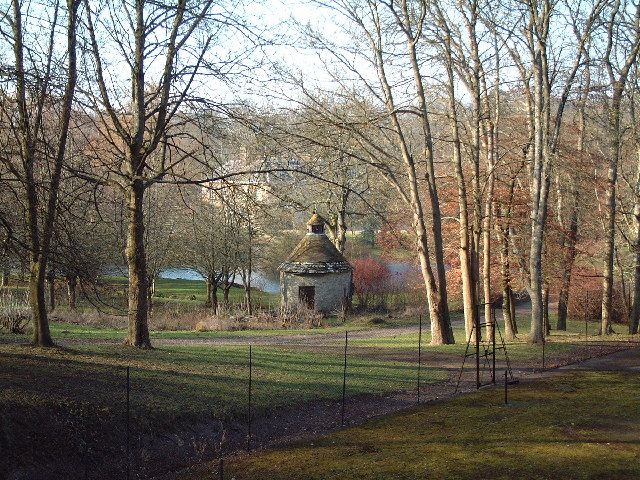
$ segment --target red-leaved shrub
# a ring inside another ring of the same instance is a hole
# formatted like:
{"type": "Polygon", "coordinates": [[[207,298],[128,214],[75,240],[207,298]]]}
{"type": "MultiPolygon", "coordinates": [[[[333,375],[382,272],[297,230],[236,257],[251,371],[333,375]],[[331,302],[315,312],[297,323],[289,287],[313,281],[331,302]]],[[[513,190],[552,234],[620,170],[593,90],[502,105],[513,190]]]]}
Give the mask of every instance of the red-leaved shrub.
{"type": "Polygon", "coordinates": [[[371,257],[357,258],[351,262],[353,267],[353,280],[355,288],[355,292],[360,306],[365,309],[374,306],[384,306],[385,300],[385,295],[388,291],[391,274],[387,265],[378,260],[371,257]]]}
{"type": "MultiPolygon", "coordinates": [[[[602,303],[602,279],[599,277],[582,277],[576,276],[571,284],[568,311],[568,317],[577,320],[590,320],[601,319],[602,303]]],[[[627,314],[622,292],[620,288],[614,286],[612,304],[612,323],[624,323],[628,321],[627,314]]]]}

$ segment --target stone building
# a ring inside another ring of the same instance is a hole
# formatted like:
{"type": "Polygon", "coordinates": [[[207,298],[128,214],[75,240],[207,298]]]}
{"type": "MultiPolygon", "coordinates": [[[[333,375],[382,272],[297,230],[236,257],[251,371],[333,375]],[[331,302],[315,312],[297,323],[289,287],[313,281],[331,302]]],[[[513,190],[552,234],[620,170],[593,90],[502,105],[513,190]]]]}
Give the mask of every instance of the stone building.
{"type": "Polygon", "coordinates": [[[337,249],[325,233],[325,220],[315,212],[307,224],[308,232],[296,247],[286,261],[279,266],[280,278],[281,299],[284,306],[291,307],[301,303],[312,309],[324,313],[330,313],[342,310],[346,305],[350,304],[352,292],[352,268],[346,259],[337,249]]]}

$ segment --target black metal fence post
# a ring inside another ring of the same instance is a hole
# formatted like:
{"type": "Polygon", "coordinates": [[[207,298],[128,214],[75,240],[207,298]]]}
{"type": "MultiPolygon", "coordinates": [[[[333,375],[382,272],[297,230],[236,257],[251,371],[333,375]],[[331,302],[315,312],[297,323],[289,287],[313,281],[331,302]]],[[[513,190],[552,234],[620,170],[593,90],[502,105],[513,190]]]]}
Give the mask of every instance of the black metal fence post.
{"type": "Polygon", "coordinates": [[[130,366],[127,366],[126,369],[126,479],[129,480],[130,478],[130,366]]]}
{"type": "Polygon", "coordinates": [[[588,340],[588,322],[586,318],[585,320],[585,342],[589,341],[588,340]]]}
{"type": "Polygon", "coordinates": [[[480,387],[480,341],[481,337],[480,326],[480,317],[479,319],[480,312],[480,308],[479,304],[476,304],[476,315],[474,329],[475,327],[475,334],[476,366],[476,386],[478,390],[480,387]]]}
{"type": "Polygon", "coordinates": [[[504,402],[506,406],[508,403],[508,370],[505,370],[504,375],[504,402]]]}
{"type": "Polygon", "coordinates": [[[496,384],[496,341],[495,337],[496,331],[496,323],[495,310],[493,305],[490,306],[491,316],[492,343],[492,384],[496,384]]]}
{"type": "Polygon", "coordinates": [[[341,425],[344,426],[345,422],[344,423],[345,417],[345,409],[346,387],[346,383],[347,361],[348,335],[348,331],[345,331],[345,338],[344,357],[343,378],[342,397],[341,420],[341,425]]]}
{"type": "Polygon", "coordinates": [[[252,425],[252,366],[252,346],[250,343],[249,348],[249,364],[248,399],[248,417],[247,444],[246,448],[249,453],[251,450],[251,437],[252,433],[251,429],[252,425]]]}
{"type": "Polygon", "coordinates": [[[422,326],[422,313],[419,316],[419,325],[418,348],[418,356],[417,389],[417,403],[420,404],[420,397],[421,375],[421,348],[422,326]]]}

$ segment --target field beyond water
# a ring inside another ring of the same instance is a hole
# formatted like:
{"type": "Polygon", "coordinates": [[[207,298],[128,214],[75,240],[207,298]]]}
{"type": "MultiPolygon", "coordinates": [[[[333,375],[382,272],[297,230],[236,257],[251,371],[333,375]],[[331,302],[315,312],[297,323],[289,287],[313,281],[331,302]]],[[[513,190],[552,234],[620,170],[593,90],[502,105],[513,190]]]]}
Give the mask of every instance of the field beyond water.
{"type": "MultiPolygon", "coordinates": [[[[53,478],[124,478],[128,464],[132,478],[149,478],[246,449],[250,427],[250,448],[258,449],[324,434],[340,428],[343,410],[345,425],[358,425],[368,418],[412,407],[416,403],[419,378],[421,401],[451,396],[456,386],[466,348],[465,335],[459,318],[454,319],[455,346],[430,346],[429,324],[423,325],[420,364],[418,360],[418,317],[349,317],[344,324],[339,319],[325,319],[325,327],[313,328],[201,332],[164,330],[152,332],[153,350],[143,351],[122,346],[124,329],[54,321],[51,332],[61,348],[44,350],[27,346],[28,336],[0,335],[0,409],[1,435],[0,478],[48,479],[53,478]],[[349,332],[345,375],[345,331],[349,332]],[[127,366],[130,374],[129,405],[127,401],[127,366]]],[[[571,321],[567,332],[553,332],[544,348],[526,343],[528,318],[520,314],[519,339],[506,345],[513,374],[520,377],[636,345],[635,338],[620,334],[604,338],[596,336],[597,324],[587,324],[588,336],[584,337],[585,324],[571,321]]],[[[475,385],[472,367],[463,369],[460,389],[471,390],[475,385]]],[[[491,358],[482,358],[482,382],[490,381],[491,358]]],[[[504,354],[499,351],[496,360],[498,375],[507,367],[504,354]]],[[[239,473],[253,472],[252,467],[238,464],[239,473]]]]}

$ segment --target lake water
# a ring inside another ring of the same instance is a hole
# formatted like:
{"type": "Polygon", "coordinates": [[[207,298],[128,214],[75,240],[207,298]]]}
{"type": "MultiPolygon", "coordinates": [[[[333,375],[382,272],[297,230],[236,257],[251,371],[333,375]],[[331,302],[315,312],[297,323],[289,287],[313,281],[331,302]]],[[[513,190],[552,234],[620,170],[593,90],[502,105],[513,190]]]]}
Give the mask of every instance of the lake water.
{"type": "MultiPolygon", "coordinates": [[[[169,268],[161,270],[160,278],[169,279],[180,279],[198,281],[205,281],[204,277],[195,270],[187,268],[169,268]]],[[[270,279],[263,273],[259,271],[253,271],[251,277],[251,282],[252,286],[267,293],[278,293],[280,290],[279,280],[274,280],[270,279]]],[[[408,262],[389,262],[387,265],[392,275],[392,282],[394,286],[399,286],[404,282],[405,274],[414,269],[418,269],[418,267],[408,262]]],[[[108,269],[107,275],[118,276],[127,276],[126,268],[112,267],[108,269]]],[[[243,284],[241,277],[238,274],[235,281],[239,284],[243,284]]]]}
{"type": "MultiPolygon", "coordinates": [[[[170,279],[179,279],[205,281],[204,277],[194,270],[186,268],[169,268],[161,271],[160,276],[161,278],[170,279]]],[[[262,273],[258,271],[253,271],[251,277],[251,285],[260,290],[269,293],[278,293],[280,289],[279,285],[279,281],[269,279],[262,273]]],[[[237,274],[235,282],[242,285],[243,283],[241,277],[237,274]]]]}

